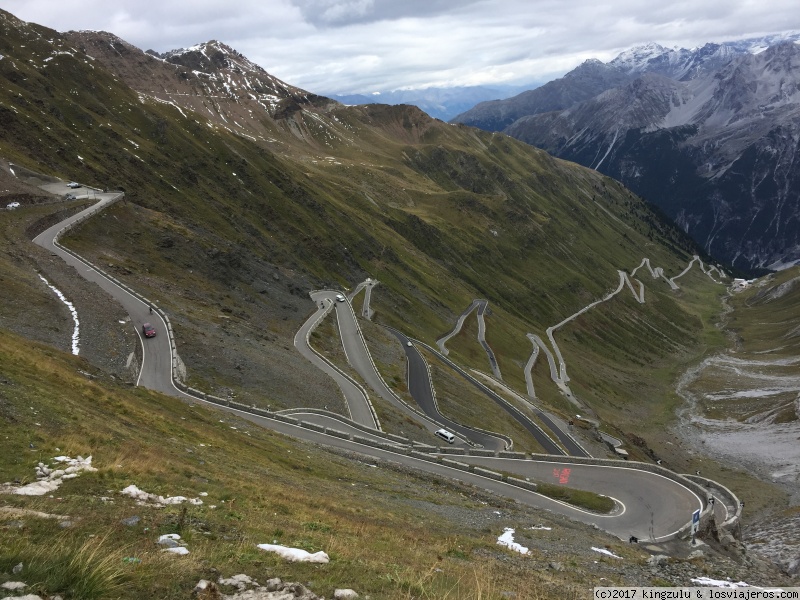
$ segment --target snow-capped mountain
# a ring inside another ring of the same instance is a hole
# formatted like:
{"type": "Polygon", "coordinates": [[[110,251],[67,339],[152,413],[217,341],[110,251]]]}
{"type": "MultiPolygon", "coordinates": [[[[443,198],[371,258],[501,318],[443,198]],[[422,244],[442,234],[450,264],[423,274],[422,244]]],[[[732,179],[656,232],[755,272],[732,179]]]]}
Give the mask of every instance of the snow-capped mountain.
{"type": "Polygon", "coordinates": [[[679,80],[686,80],[696,78],[729,62],[737,55],[746,54],[746,51],[729,44],[713,44],[709,43],[698,49],[690,50],[679,48],[668,49],[656,44],[649,44],[635,47],[623,52],[608,64],[632,76],[640,75],[646,73],[655,73],[679,80]]]}
{"type": "MultiPolygon", "coordinates": [[[[503,128],[506,133],[559,156],[589,166],[618,179],[660,207],[712,255],[741,268],[750,269],[791,264],[800,256],[800,51],[799,34],[784,34],[721,44],[709,44],[693,50],[665,48],[655,43],[627,50],[603,67],[621,74],[618,82],[581,101],[540,110],[546,105],[540,101],[503,128]],[[764,49],[764,45],[775,39],[781,42],[764,49]]],[[[508,106],[492,106],[462,114],[458,121],[480,126],[494,115],[508,114],[508,106]]],[[[570,81],[582,66],[551,85],[571,86],[570,81]]],[[[524,94],[505,102],[522,107],[524,94]]]]}

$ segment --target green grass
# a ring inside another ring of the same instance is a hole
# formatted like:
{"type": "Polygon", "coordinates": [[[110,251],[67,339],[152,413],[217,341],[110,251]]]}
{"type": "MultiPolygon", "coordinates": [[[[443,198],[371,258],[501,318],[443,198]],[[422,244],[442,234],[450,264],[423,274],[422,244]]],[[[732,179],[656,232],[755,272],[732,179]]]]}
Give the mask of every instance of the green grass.
{"type": "MultiPolygon", "coordinates": [[[[8,89],[0,93],[7,121],[0,143],[0,152],[27,166],[106,187],[123,186],[129,199],[70,234],[63,242],[160,303],[172,316],[191,385],[222,396],[231,391],[244,402],[289,407],[318,390],[302,390],[287,380],[296,367],[288,360],[282,367],[286,381],[266,376],[309,311],[308,290],[327,285],[350,287],[368,276],[381,280],[374,297],[375,322],[393,326],[430,343],[453,327],[456,316],[476,297],[490,300],[487,335],[507,383],[524,393],[523,367],[532,349],[524,334],[542,331],[601,296],[616,284],[616,269],[638,265],[645,249],[652,262],[674,275],[688,262],[690,245],[677,231],[654,218],[645,204],[615,182],[592,171],[555,160],[540,151],[506,137],[438,123],[410,107],[370,107],[315,109],[328,128],[355,136],[353,143],[335,142],[324,151],[342,164],[321,160],[308,144],[282,131],[283,124],[264,119],[265,136],[282,139],[281,151],[211,127],[204,116],[187,119],[168,106],[137,101],[133,92],[96,64],[92,70],[81,58],[59,57],[36,69],[50,49],[6,24],[7,51],[17,53],[25,82],[14,75],[8,89]],[[55,89],[50,113],[35,110],[33,99],[55,89]],[[83,161],[56,149],[79,141],[83,161]],[[91,100],[69,93],[76,84],[98,92],[91,100]],[[236,349],[203,360],[208,347],[236,349]],[[137,143],[135,159],[126,141],[137,143]]],[[[660,404],[665,388],[627,390],[637,370],[662,366],[690,347],[696,357],[699,332],[681,299],[665,298],[657,307],[645,306],[643,317],[675,342],[656,343],[642,334],[643,326],[619,312],[642,313],[640,306],[615,301],[614,313],[599,309],[558,334],[577,390],[596,411],[624,426],[626,410],[645,392],[660,404]]],[[[538,396],[559,411],[569,410],[540,361],[534,372],[538,396]]],[[[488,370],[485,355],[462,336],[452,341],[454,355],[467,367],[488,370]]],[[[294,118],[322,141],[325,136],[315,119],[300,112],[294,118]]],[[[474,315],[463,335],[474,332],[474,315]]]]}
{"type": "MultiPolygon", "coordinates": [[[[536,492],[544,496],[584,509],[601,514],[607,514],[614,510],[616,504],[612,498],[586,490],[582,490],[565,486],[536,481],[536,492]]],[[[519,478],[519,474],[500,470],[498,472],[507,477],[512,477],[519,478]]]]}
{"type": "Polygon", "coordinates": [[[541,494],[550,498],[561,501],[574,506],[602,514],[608,514],[614,509],[615,505],[614,501],[609,497],[583,490],[579,490],[558,485],[543,483],[537,483],[536,491],[541,494]]]}
{"type": "Polygon", "coordinates": [[[445,416],[460,423],[494,433],[504,434],[514,441],[513,451],[543,453],[542,448],[531,434],[520,424],[509,416],[505,410],[456,372],[428,352],[423,352],[430,366],[439,409],[445,416]]]}
{"type": "Polygon", "coordinates": [[[125,585],[129,585],[133,574],[124,561],[125,547],[120,547],[110,551],[107,538],[111,533],[106,534],[105,538],[90,538],[83,541],[75,540],[70,534],[63,532],[54,536],[51,547],[31,543],[32,539],[22,537],[15,539],[0,559],[0,572],[10,572],[19,562],[23,564],[22,578],[29,583],[26,592],[44,594],[61,593],[71,598],[89,600],[122,596],[125,585]]]}
{"type": "MultiPolygon", "coordinates": [[[[413,107],[305,107],[343,136],[329,146],[317,120],[301,110],[284,122],[263,118],[263,134],[280,142],[265,145],[225,131],[201,114],[186,118],[172,107],[146,101],[56,32],[19,23],[0,12],[0,123],[0,155],[34,170],[103,187],[126,189],[126,199],[70,233],[63,242],[158,303],[170,315],[192,386],[269,407],[343,405],[334,384],[310,377],[290,340],[312,309],[307,291],[321,287],[351,287],[368,276],[381,280],[372,297],[376,324],[393,326],[433,345],[474,297],[490,300],[487,335],[508,384],[525,394],[522,369],[532,349],[525,333],[539,334],[616,287],[618,269],[631,270],[646,256],[672,276],[683,270],[694,249],[684,235],[655,217],[644,202],[611,180],[503,136],[435,122],[413,107]],[[296,138],[291,129],[308,131],[309,138],[296,138]],[[323,151],[341,165],[321,160],[323,151]]],[[[386,597],[489,597],[498,590],[515,590],[519,598],[538,597],[538,592],[506,585],[515,575],[481,553],[489,538],[472,533],[452,537],[453,523],[420,514],[408,498],[417,494],[448,503],[438,490],[370,470],[235,421],[219,423],[219,415],[107,380],[91,382],[74,373],[95,366],[5,334],[0,339],[5,379],[1,409],[14,426],[0,443],[3,478],[30,478],[33,464],[57,452],[95,454],[100,471],[65,484],[61,500],[11,498],[8,502],[27,508],[93,515],[74,525],[75,539],[97,539],[104,552],[77,545],[57,554],[50,542],[59,531],[49,521],[30,526],[21,545],[12,545],[13,530],[0,530],[2,547],[33,558],[40,547],[59,565],[79,555],[102,567],[100,555],[123,551],[142,557],[129,596],[181,597],[209,567],[262,573],[280,565],[252,548],[275,537],[310,548],[327,547],[336,557],[335,567],[279,566],[288,577],[313,579],[325,590],[345,581],[386,597]],[[124,502],[106,506],[98,497],[133,482],[149,491],[171,494],[208,490],[224,508],[144,510],[124,502]],[[152,547],[152,531],[185,533],[194,552],[187,561],[169,562],[152,547]],[[441,574],[429,559],[455,548],[471,558],[441,574]],[[118,520],[133,509],[145,513],[149,531],[122,529],[118,520]]],[[[675,470],[691,470],[698,459],[669,444],[678,399],[673,390],[680,372],[729,343],[719,326],[720,288],[695,269],[680,280],[677,293],[640,270],[648,302],[638,305],[627,290],[558,330],[556,337],[566,360],[573,390],[620,438],[635,435],[668,459],[675,470]]],[[[0,325],[55,346],[63,337],[56,314],[64,308],[41,286],[35,271],[47,256],[27,247],[24,232],[40,218],[54,220],[50,206],[3,213],[0,325]]],[[[791,297],[768,302],[756,289],[741,295],[730,324],[750,351],[796,356],[798,336],[775,343],[796,314],[791,297]]],[[[503,429],[503,416],[450,377],[442,386],[443,410],[503,429]]],[[[477,344],[474,314],[450,347],[462,366],[488,371],[486,356],[477,344]]],[[[364,325],[380,369],[402,395],[401,366],[388,337],[364,325]]],[[[564,415],[574,411],[550,380],[545,359],[541,356],[533,372],[538,401],[564,415]]],[[[380,400],[375,406],[386,429],[414,436],[423,434],[403,415],[380,400]]],[[[311,342],[347,370],[334,326],[326,321],[311,342]]],[[[723,479],[753,490],[749,476],[720,470],[723,479]]],[[[633,447],[632,458],[646,459],[647,448],[633,447]]],[[[555,595],[572,595],[563,584],[555,595]]]]}
{"type": "Polygon", "coordinates": [[[572,596],[571,586],[530,568],[504,562],[493,541],[500,531],[457,525],[458,518],[430,512],[425,505],[445,506],[456,514],[487,509],[486,499],[469,489],[445,481],[369,466],[284,437],[222,413],[116,383],[101,375],[91,381],[76,371],[91,369],[84,361],[6,333],[0,337],[0,357],[4,365],[2,416],[15,422],[0,438],[0,481],[31,480],[34,465],[58,454],[92,454],[97,471],[66,481],[51,498],[3,495],[3,505],[59,515],[73,524],[64,530],[57,520],[22,517],[23,529],[0,527],[0,580],[8,580],[12,566],[24,562],[21,578],[37,593],[82,598],[184,598],[199,579],[244,572],[260,580],[275,576],[292,581],[313,581],[312,590],[327,597],[335,587],[351,587],[377,598],[405,598],[421,593],[430,598],[484,598],[501,590],[513,591],[522,599],[541,598],[538,587],[552,587],[556,594],[572,596]],[[179,505],[162,508],[139,506],[118,492],[131,483],[155,494],[195,496],[207,491],[203,506],[179,505]],[[332,563],[320,566],[286,562],[257,550],[255,544],[272,542],[330,554],[332,563]],[[154,541],[163,533],[180,533],[191,553],[182,558],[162,553],[154,541]],[[142,518],[137,526],[124,526],[119,521],[134,514],[142,518]]]}

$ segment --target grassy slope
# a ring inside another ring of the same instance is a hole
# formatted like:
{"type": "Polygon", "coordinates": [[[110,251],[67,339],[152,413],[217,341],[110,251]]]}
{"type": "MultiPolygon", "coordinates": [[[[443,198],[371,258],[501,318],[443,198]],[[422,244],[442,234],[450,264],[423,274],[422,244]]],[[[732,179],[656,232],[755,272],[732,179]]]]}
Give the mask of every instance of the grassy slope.
{"type": "Polygon", "coordinates": [[[486,510],[482,497],[467,489],[451,489],[437,481],[369,467],[274,434],[237,419],[142,390],[119,386],[102,376],[93,380],[78,372],[92,369],[86,362],[6,333],[0,339],[0,357],[5,368],[0,389],[2,418],[12,424],[0,439],[0,479],[30,481],[35,463],[57,455],[92,455],[98,471],[64,483],[52,497],[3,496],[3,505],[66,516],[74,525],[62,530],[57,521],[24,517],[24,537],[14,528],[0,528],[0,574],[23,560],[26,580],[40,593],[74,590],[94,577],[98,582],[85,597],[184,598],[200,577],[214,578],[212,568],[225,575],[244,572],[263,580],[276,575],[289,580],[312,581],[315,592],[330,595],[334,587],[353,587],[374,597],[403,598],[410,596],[476,598],[488,588],[515,591],[520,599],[573,594],[571,585],[529,568],[531,561],[504,561],[493,540],[502,530],[456,526],[442,511],[437,515],[424,507],[431,503],[459,514],[486,510]],[[142,507],[117,493],[131,483],[155,494],[197,497],[200,491],[209,492],[202,506],[142,507]],[[255,544],[275,542],[330,554],[332,562],[325,566],[285,562],[255,549],[255,544]],[[159,534],[178,532],[187,543],[191,554],[183,559],[163,555],[154,542],[159,534]],[[122,526],[119,519],[138,514],[142,521],[134,527],[122,526]],[[122,562],[125,556],[140,558],[138,566],[122,562]],[[73,558],[80,563],[69,572],[64,561],[73,558]]]}
{"type": "MultiPolygon", "coordinates": [[[[510,138],[434,121],[412,107],[338,107],[300,111],[283,121],[264,120],[264,128],[280,142],[267,146],[236,136],[197,115],[184,116],[173,107],[142,100],[98,64],[77,53],[53,54],[70,48],[56,33],[42,28],[13,26],[6,17],[0,69],[10,85],[0,93],[0,115],[5,126],[0,151],[13,160],[73,179],[125,188],[129,202],[115,206],[65,240],[74,248],[136,286],[171,312],[191,384],[220,393],[234,392],[244,401],[288,407],[337,394],[329,385],[293,379],[300,362],[286,342],[309,312],[306,290],[324,285],[351,285],[369,274],[381,281],[373,300],[377,322],[392,325],[431,343],[451,327],[456,315],[475,297],[488,297],[492,311],[487,334],[507,381],[524,392],[522,369],[531,349],[524,333],[542,331],[614,288],[617,268],[633,268],[645,255],[674,275],[688,260],[680,234],[658,222],[641,201],[609,178],[550,157],[510,138]]],[[[643,308],[621,297],[558,332],[576,389],[587,401],[622,425],[639,421],[641,414],[627,420],[627,406],[640,402],[639,371],[649,365],[659,374],[648,394],[659,407],[680,361],[702,353],[702,299],[656,291],[643,308]],[[661,333],[648,338],[639,333],[649,327],[661,333]]],[[[562,411],[570,410],[547,379],[543,361],[535,368],[539,398],[562,411]]],[[[456,339],[453,352],[466,366],[487,369],[481,352],[464,351],[456,339]]],[[[711,284],[698,278],[701,291],[711,284]]]]}
{"type": "MultiPolygon", "coordinates": [[[[0,154],[20,165],[103,187],[124,187],[129,198],[69,237],[69,244],[162,303],[172,316],[191,383],[214,390],[231,389],[242,399],[290,407],[338,393],[301,375],[288,340],[309,311],[306,290],[324,285],[349,286],[369,275],[382,281],[372,298],[377,319],[433,344],[475,296],[491,300],[487,335],[508,381],[524,392],[520,368],[531,351],[524,333],[543,331],[615,287],[617,268],[633,269],[645,255],[672,275],[682,270],[689,256],[678,233],[656,222],[644,204],[610,179],[549,157],[511,139],[438,123],[407,107],[341,107],[263,124],[281,143],[261,146],[229,133],[195,114],[186,119],[174,108],[142,100],[98,64],[70,50],[56,33],[36,26],[21,26],[0,12],[0,78],[0,154]]],[[[461,555],[463,546],[483,551],[486,537],[450,537],[453,527],[391,503],[406,485],[374,470],[357,495],[337,481],[360,482],[358,467],[302,449],[321,461],[319,468],[301,460],[298,447],[255,429],[242,445],[230,442],[231,429],[213,416],[149,394],[85,381],[73,372],[90,366],[43,349],[22,349],[24,342],[3,335],[4,352],[12,365],[2,407],[20,425],[4,443],[6,477],[29,476],[34,459],[22,457],[30,437],[40,449],[95,453],[101,472],[66,485],[59,506],[69,513],[89,504],[99,515],[82,533],[123,532],[118,540],[152,558],[141,570],[141,584],[168,598],[164,586],[190,584],[211,563],[231,569],[275,564],[242,546],[276,538],[312,549],[331,542],[346,560],[327,574],[289,566],[279,575],[321,581],[320,587],[349,584],[402,597],[418,583],[443,589],[508,573],[491,560],[466,563],[437,576],[425,561],[432,555],[461,555]],[[166,584],[157,573],[174,568],[151,552],[151,535],[138,537],[116,524],[133,506],[100,504],[96,497],[131,482],[156,493],[192,493],[198,483],[221,499],[247,498],[245,509],[197,515],[221,544],[211,548],[171,509],[148,513],[151,528],[163,533],[181,526],[201,558],[166,584]],[[431,524],[407,535],[421,551],[409,558],[393,542],[415,522],[431,524]],[[275,475],[274,494],[264,498],[262,484],[240,478],[255,468],[258,476],[275,475]],[[199,446],[187,442],[208,438],[216,457],[198,469],[199,446]],[[377,505],[386,508],[373,525],[362,520],[377,505]],[[358,547],[364,537],[376,540],[373,548],[358,547]],[[35,419],[23,407],[39,406],[35,419]]],[[[660,451],[668,448],[662,433],[678,400],[668,391],[681,368],[722,343],[715,325],[718,288],[695,271],[683,277],[679,294],[639,272],[647,286],[647,304],[636,304],[626,291],[557,332],[575,390],[607,420],[644,436],[660,451]]],[[[5,323],[15,328],[13,299],[62,309],[41,290],[19,255],[2,263],[3,277],[17,286],[1,307],[5,323]]],[[[570,409],[549,382],[544,359],[534,370],[538,397],[568,415],[570,409]]],[[[464,365],[488,371],[485,355],[472,349],[474,334],[453,340],[453,352],[464,365]]],[[[58,532],[42,522],[13,549],[24,557],[58,532]]],[[[54,510],[47,500],[14,500],[29,507],[54,510]]],[[[675,466],[685,470],[692,462],[675,454],[675,466]]],[[[367,332],[369,342],[383,344],[386,337],[367,332]]],[[[389,365],[389,380],[396,378],[398,365],[389,365]]],[[[459,394],[455,378],[447,393],[459,394]]]]}

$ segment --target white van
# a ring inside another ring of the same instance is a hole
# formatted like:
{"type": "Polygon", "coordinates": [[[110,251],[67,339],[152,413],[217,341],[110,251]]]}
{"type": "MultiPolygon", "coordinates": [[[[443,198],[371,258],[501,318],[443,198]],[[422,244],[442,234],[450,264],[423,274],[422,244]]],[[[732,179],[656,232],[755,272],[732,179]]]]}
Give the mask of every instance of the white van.
{"type": "Polygon", "coordinates": [[[440,429],[435,432],[435,435],[441,438],[446,441],[450,444],[453,444],[456,438],[453,434],[448,431],[444,429],[440,429]]]}

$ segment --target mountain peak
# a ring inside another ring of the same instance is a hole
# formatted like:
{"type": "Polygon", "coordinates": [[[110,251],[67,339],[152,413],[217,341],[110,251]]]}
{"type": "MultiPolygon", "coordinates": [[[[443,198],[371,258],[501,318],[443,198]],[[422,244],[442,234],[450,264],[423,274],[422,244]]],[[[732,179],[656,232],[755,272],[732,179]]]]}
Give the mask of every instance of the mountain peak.
{"type": "Polygon", "coordinates": [[[608,64],[622,69],[630,73],[639,72],[647,69],[649,63],[673,51],[666,48],[654,42],[632,47],[622,52],[608,64]]]}
{"type": "Polygon", "coordinates": [[[229,46],[216,40],[209,41],[186,48],[175,49],[165,53],[160,57],[168,62],[206,73],[212,73],[237,66],[247,71],[264,71],[261,67],[251,62],[238,52],[229,46]]]}
{"type": "Polygon", "coordinates": [[[150,50],[144,52],[113,35],[103,32],[69,32],[66,37],[94,58],[101,60],[140,95],[207,115],[221,127],[234,126],[252,136],[256,128],[248,125],[254,115],[267,113],[272,119],[318,102],[324,104],[330,102],[280,80],[230,46],[217,40],[212,40],[187,47],[160,53],[150,50]],[[204,98],[208,97],[215,99],[210,109],[204,98]]]}

